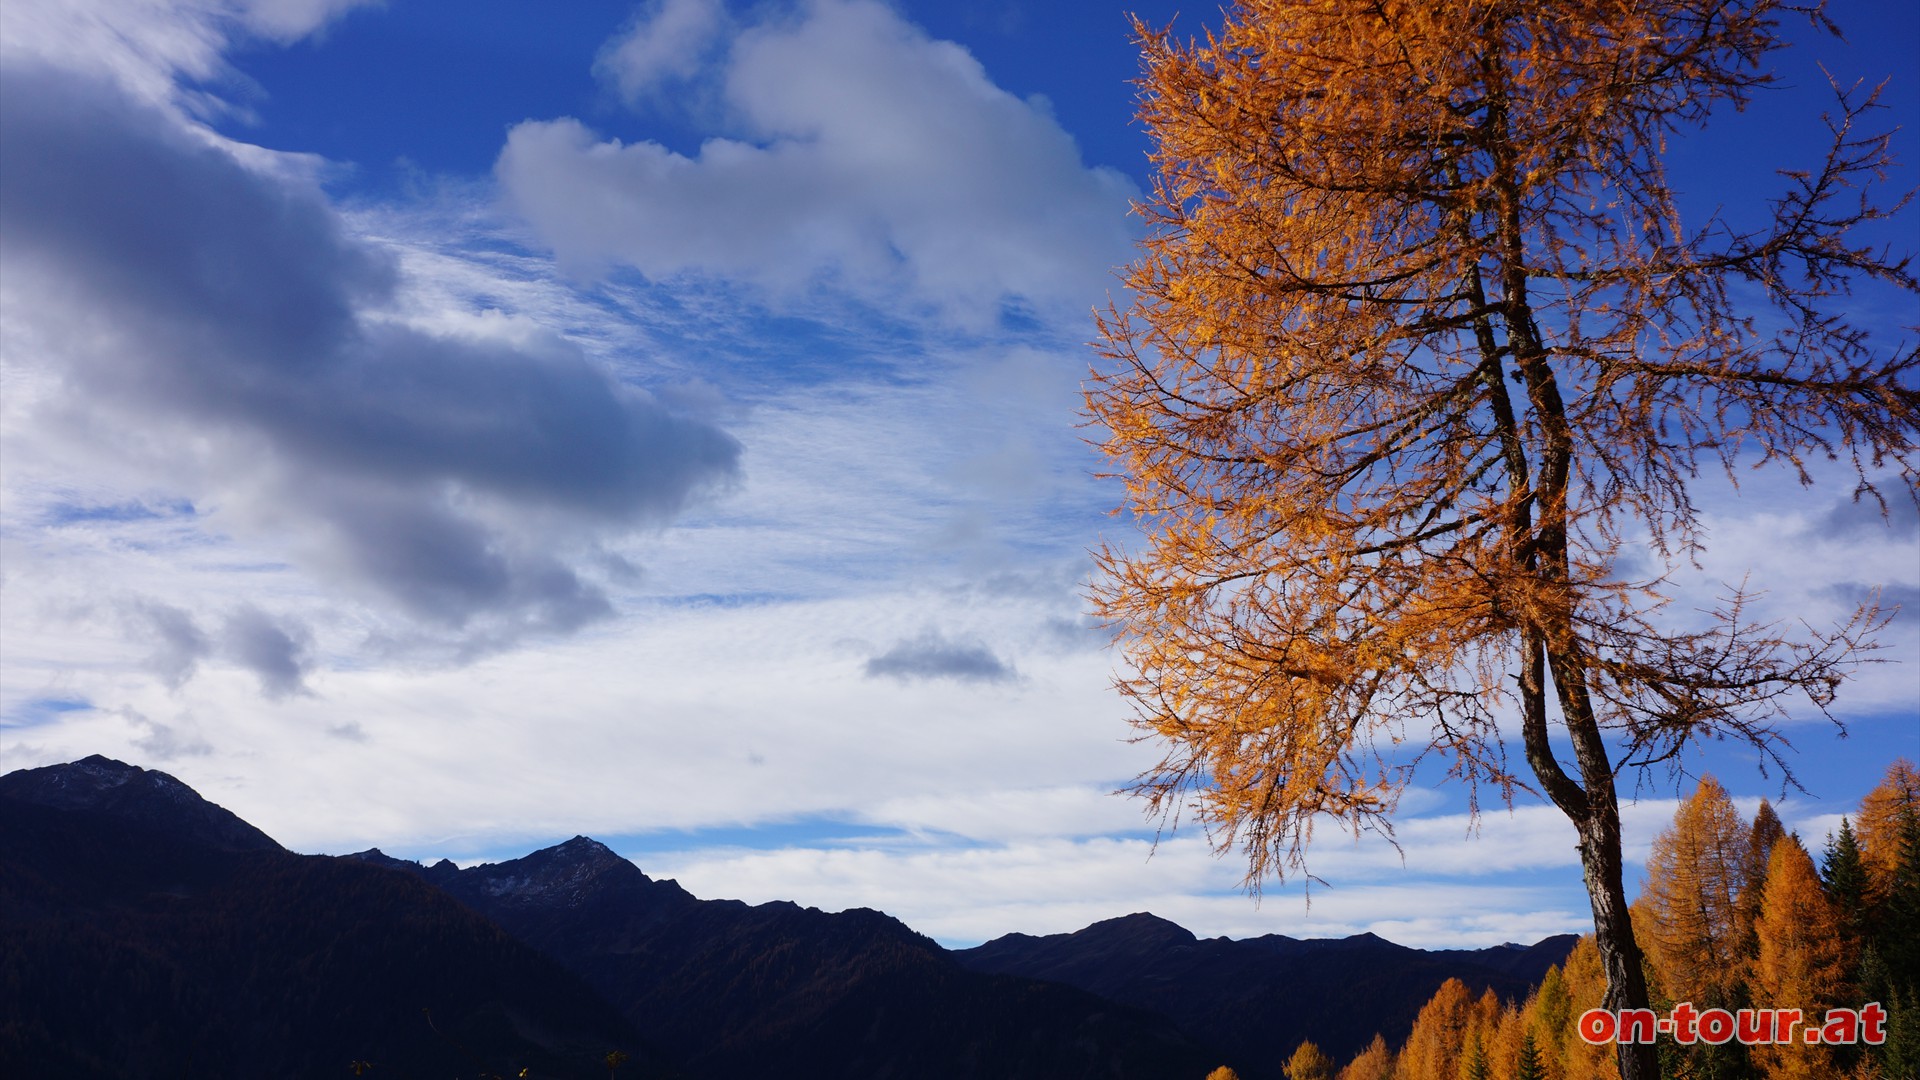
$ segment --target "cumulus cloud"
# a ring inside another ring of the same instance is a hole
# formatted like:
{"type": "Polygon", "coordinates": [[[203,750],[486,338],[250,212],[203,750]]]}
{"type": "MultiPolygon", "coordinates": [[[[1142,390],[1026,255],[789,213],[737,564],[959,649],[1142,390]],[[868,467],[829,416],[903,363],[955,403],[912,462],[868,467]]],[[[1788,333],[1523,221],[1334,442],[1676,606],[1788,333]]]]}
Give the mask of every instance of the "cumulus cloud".
{"type": "MultiPolygon", "coordinates": [[[[1020,100],[997,87],[965,48],[931,39],[876,0],[812,0],[790,17],[775,16],[735,32],[713,79],[738,137],[713,137],[691,158],[654,142],[603,141],[575,119],[527,122],[513,128],[495,170],[509,197],[564,264],[585,272],[625,262],[654,280],[698,272],[793,289],[825,276],[875,296],[905,297],[973,321],[993,316],[1006,301],[1082,308],[1100,299],[1113,268],[1131,256],[1126,213],[1133,186],[1116,171],[1083,166],[1075,143],[1040,103],[1020,100]]],[[[702,6],[673,2],[612,50],[606,63],[624,85],[640,85],[664,71],[658,54],[683,20],[690,25],[702,6]]]]}
{"type": "Polygon", "coordinates": [[[729,21],[722,0],[655,0],[642,6],[623,34],[607,44],[596,62],[596,72],[615,86],[629,101],[643,98],[667,81],[688,79],[700,69],[708,51],[729,21]]]}
{"type": "MultiPolygon", "coordinates": [[[[569,630],[611,611],[606,595],[583,569],[597,564],[599,540],[637,528],[663,525],[704,492],[731,482],[740,446],[710,421],[683,416],[610,376],[558,335],[426,332],[386,315],[401,284],[390,258],[349,234],[319,192],[284,175],[252,168],[210,135],[97,79],[24,63],[0,74],[0,152],[9,163],[0,191],[8,329],[22,361],[53,372],[60,386],[35,420],[78,444],[144,465],[231,525],[278,537],[308,566],[376,601],[443,630],[483,630],[496,637],[528,630],[569,630]]],[[[260,633],[241,633],[249,663],[273,693],[298,687],[284,648],[260,633]]],[[[162,677],[183,680],[203,650],[159,615],[162,677]]]]}
{"type": "Polygon", "coordinates": [[[870,658],[864,666],[867,677],[883,677],[909,681],[944,678],[972,682],[1006,682],[1018,679],[1015,670],[981,643],[965,640],[949,640],[932,629],[914,638],[898,642],[885,652],[870,658]]]}

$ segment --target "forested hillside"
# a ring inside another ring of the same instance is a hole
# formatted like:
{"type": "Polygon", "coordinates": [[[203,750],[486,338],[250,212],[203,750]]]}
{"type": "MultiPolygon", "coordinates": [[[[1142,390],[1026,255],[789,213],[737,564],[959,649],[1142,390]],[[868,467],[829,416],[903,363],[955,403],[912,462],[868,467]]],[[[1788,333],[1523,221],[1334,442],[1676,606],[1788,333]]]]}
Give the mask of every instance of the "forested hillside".
{"type": "MultiPolygon", "coordinates": [[[[1705,776],[1652,846],[1644,886],[1632,909],[1636,934],[1647,948],[1646,969],[1656,1013],[1665,1017],[1681,1002],[1707,1009],[1797,1009],[1816,1026],[1830,1008],[1858,1009],[1875,1001],[1886,1010],[1885,1043],[1743,1045],[1737,1036],[1718,1043],[1659,1036],[1662,1075],[1712,1080],[1904,1080],[1920,1075],[1920,772],[1903,758],[1815,853],[1800,835],[1789,833],[1766,800],[1748,820],[1714,778],[1705,776]]],[[[1605,979],[1590,935],[1522,1001],[1502,1000],[1490,990],[1477,996],[1458,980],[1448,980],[1423,1007],[1406,1041],[1396,1048],[1381,1037],[1338,1069],[1310,1042],[1295,1052],[1290,1080],[1616,1080],[1613,1046],[1586,1043],[1575,1026],[1583,1013],[1600,1005],[1605,979]]]]}

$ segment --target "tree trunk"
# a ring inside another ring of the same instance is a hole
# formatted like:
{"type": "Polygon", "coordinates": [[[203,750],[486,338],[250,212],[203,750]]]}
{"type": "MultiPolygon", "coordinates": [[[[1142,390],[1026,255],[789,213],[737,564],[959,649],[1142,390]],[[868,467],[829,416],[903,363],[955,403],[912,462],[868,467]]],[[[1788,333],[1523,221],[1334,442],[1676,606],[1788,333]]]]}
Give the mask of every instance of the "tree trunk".
{"type": "MultiPolygon", "coordinates": [[[[1594,920],[1596,942],[1608,983],[1603,1006],[1619,1014],[1622,1010],[1646,1008],[1649,1004],[1641,953],[1632,929],[1629,907],[1623,888],[1622,848],[1617,803],[1611,783],[1597,796],[1590,790],[1590,810],[1587,819],[1576,822],[1584,876],[1594,920]]],[[[1656,1048],[1652,1043],[1617,1043],[1616,1047],[1621,1080],[1656,1080],[1660,1077],[1656,1048]]]]}

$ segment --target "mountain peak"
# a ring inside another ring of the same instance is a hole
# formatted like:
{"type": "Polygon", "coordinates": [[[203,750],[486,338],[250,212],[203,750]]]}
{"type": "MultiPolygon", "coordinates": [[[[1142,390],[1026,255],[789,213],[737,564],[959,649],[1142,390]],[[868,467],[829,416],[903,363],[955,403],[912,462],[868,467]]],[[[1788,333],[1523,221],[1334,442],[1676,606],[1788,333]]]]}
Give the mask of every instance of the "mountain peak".
{"type": "Polygon", "coordinates": [[[423,866],[415,861],[400,859],[389,855],[377,847],[360,852],[350,853],[342,857],[349,859],[394,869],[398,869],[417,874],[422,874],[423,866]]]}
{"type": "Polygon", "coordinates": [[[584,835],[577,835],[571,839],[549,849],[557,854],[576,859],[609,857],[620,858],[610,848],[598,841],[584,835]]]}
{"type": "Polygon", "coordinates": [[[0,781],[11,795],[57,808],[78,809],[96,806],[103,796],[132,782],[144,781],[157,788],[172,786],[191,791],[185,785],[166,773],[148,770],[97,754],[70,763],[17,771],[0,781]]]}
{"type": "Polygon", "coordinates": [[[283,850],[278,843],[234,814],[200,796],[192,788],[166,772],[146,769],[97,754],[73,762],[21,770],[0,776],[0,795],[58,810],[96,812],[158,830],[177,833],[214,848],[232,851],[283,850]]]}
{"type": "Polygon", "coordinates": [[[462,872],[463,876],[488,896],[513,903],[577,907],[592,896],[622,882],[646,884],[650,881],[634,864],[597,841],[582,835],[507,862],[477,866],[462,872]]]}
{"type": "Polygon", "coordinates": [[[1118,938],[1141,944],[1172,945],[1193,944],[1198,940],[1193,933],[1175,922],[1147,912],[1136,912],[1127,915],[1096,922],[1078,932],[1073,936],[1099,939],[1118,938]]]}

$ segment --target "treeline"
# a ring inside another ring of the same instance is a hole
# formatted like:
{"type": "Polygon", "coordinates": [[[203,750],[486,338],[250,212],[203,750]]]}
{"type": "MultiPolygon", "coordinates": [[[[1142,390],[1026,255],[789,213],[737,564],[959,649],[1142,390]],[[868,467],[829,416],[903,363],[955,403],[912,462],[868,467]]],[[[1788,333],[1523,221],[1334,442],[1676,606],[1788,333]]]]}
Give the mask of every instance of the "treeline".
{"type": "MultiPolygon", "coordinates": [[[[1632,910],[1655,1012],[1665,1017],[1678,1002],[1691,1002],[1695,1009],[1795,1008],[1816,1025],[1829,1009],[1880,1002],[1888,1014],[1883,1045],[1742,1045],[1737,1041],[1685,1045],[1664,1034],[1659,1040],[1663,1076],[1691,1080],[1900,1080],[1920,1076],[1920,772],[1902,758],[1815,856],[1764,800],[1748,822],[1716,779],[1706,777],[1651,847],[1646,883],[1632,910]]],[[[1601,1005],[1606,980],[1590,935],[1522,1002],[1504,1002],[1490,991],[1476,998],[1457,980],[1448,980],[1423,1007],[1405,1043],[1395,1050],[1379,1038],[1342,1068],[1309,1042],[1298,1048],[1287,1071],[1294,1080],[1618,1080],[1612,1044],[1586,1044],[1575,1030],[1580,1015],[1601,1005]]]]}

